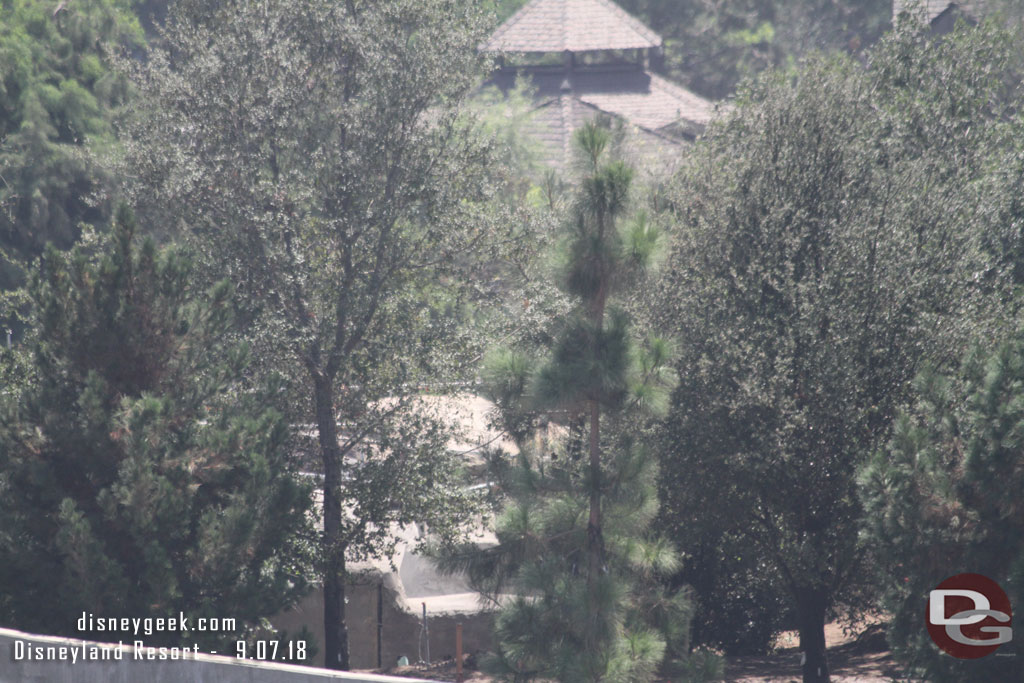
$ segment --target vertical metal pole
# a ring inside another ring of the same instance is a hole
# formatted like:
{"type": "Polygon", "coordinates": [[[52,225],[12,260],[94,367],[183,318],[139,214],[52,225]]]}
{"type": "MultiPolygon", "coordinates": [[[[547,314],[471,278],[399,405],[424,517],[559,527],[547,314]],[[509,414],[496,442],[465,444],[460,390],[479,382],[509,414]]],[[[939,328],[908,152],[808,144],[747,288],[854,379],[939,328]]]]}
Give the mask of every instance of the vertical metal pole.
{"type": "Polygon", "coordinates": [[[456,683],[462,683],[463,677],[463,653],[462,624],[457,622],[456,627],[456,683]]]}
{"type": "Polygon", "coordinates": [[[422,610],[423,626],[425,645],[425,662],[429,667],[430,663],[429,628],[425,601],[422,604],[422,610]]]}
{"type": "Polygon", "coordinates": [[[383,580],[381,579],[378,584],[377,597],[377,668],[382,669],[382,645],[383,623],[383,580]]]}

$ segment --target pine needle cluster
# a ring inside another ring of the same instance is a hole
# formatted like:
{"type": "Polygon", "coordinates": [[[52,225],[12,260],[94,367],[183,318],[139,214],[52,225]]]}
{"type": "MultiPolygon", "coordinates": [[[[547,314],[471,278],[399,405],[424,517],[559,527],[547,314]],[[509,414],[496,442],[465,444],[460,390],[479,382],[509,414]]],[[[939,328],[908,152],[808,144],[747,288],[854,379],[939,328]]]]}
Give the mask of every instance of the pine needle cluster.
{"type": "Polygon", "coordinates": [[[498,477],[506,501],[495,526],[498,544],[487,549],[462,548],[446,557],[445,566],[467,572],[475,586],[502,606],[496,620],[497,651],[490,668],[509,680],[610,681],[649,681],[668,661],[687,654],[692,601],[687,591],[667,592],[658,579],[678,568],[678,553],[649,528],[658,510],[656,461],[641,437],[643,419],[663,409],[672,386],[670,343],[659,338],[639,339],[624,303],[656,259],[660,231],[642,214],[629,216],[632,170],[620,161],[610,159],[609,132],[594,124],[581,128],[575,139],[584,171],[558,247],[554,276],[575,305],[569,315],[557,322],[546,350],[495,350],[488,358],[484,378],[498,407],[498,421],[515,438],[520,452],[498,477]]]}

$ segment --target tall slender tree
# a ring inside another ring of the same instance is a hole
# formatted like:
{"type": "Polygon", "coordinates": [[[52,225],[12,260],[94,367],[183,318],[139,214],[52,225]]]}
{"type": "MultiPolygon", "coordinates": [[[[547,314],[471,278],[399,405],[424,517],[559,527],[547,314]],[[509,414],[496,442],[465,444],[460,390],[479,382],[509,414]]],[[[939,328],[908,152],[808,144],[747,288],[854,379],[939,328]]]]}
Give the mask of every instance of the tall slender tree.
{"type": "Polygon", "coordinates": [[[652,578],[675,567],[676,553],[648,528],[657,509],[655,464],[636,428],[643,416],[664,407],[669,387],[669,344],[659,339],[637,340],[623,306],[637,280],[654,261],[660,232],[640,214],[628,220],[632,170],[621,162],[608,159],[610,134],[593,123],[579,130],[576,141],[584,171],[560,244],[556,277],[574,306],[552,335],[546,360],[511,351],[494,352],[487,363],[487,383],[500,409],[499,423],[516,438],[522,454],[501,480],[509,500],[497,524],[498,546],[484,551],[462,547],[447,558],[448,567],[467,569],[474,583],[490,594],[513,593],[497,619],[499,651],[494,668],[519,681],[537,677],[569,681],[649,680],[668,653],[684,653],[690,606],[685,593],[667,595],[652,578]],[[558,425],[555,437],[540,425],[558,425]]]}

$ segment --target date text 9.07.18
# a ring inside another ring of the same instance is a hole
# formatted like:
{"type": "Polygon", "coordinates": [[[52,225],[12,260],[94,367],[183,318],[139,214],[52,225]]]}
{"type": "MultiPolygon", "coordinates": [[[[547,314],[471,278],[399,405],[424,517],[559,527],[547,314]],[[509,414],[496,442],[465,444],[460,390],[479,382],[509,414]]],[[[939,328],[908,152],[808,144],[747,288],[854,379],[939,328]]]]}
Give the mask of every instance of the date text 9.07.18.
{"type": "Polygon", "coordinates": [[[283,642],[275,640],[259,640],[248,642],[240,640],[236,642],[236,658],[250,660],[281,661],[305,661],[307,657],[307,645],[305,640],[288,640],[283,642]]]}

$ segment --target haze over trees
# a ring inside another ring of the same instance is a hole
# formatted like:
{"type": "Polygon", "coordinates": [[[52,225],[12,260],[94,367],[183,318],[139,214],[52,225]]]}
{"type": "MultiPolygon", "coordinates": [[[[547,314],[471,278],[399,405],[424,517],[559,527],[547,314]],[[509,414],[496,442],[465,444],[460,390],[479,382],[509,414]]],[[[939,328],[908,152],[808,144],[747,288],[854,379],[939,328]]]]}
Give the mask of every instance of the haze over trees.
{"type": "Polygon", "coordinates": [[[110,216],[110,179],[87,154],[87,148],[108,146],[114,141],[110,118],[112,110],[124,102],[128,93],[125,79],[109,70],[106,50],[115,46],[140,46],[143,38],[136,19],[125,6],[109,0],[89,0],[56,6],[32,0],[14,0],[0,5],[0,324],[20,334],[19,314],[24,314],[24,300],[11,291],[25,283],[32,261],[40,256],[48,242],[67,250],[78,239],[81,223],[104,229],[110,216]]]}
{"type": "Polygon", "coordinates": [[[183,2],[173,7],[159,48],[134,73],[145,113],[126,122],[126,176],[135,179],[129,194],[146,220],[194,228],[186,237],[207,249],[209,271],[230,276],[244,296],[251,334],[266,366],[281,366],[300,390],[295,419],[315,426],[324,490],[320,575],[324,586],[325,659],[331,668],[348,668],[344,586],[347,558],[381,555],[392,546],[389,524],[418,521],[441,533],[466,521],[470,502],[455,482],[455,463],[445,456],[446,425],[410,400],[428,383],[458,379],[471,346],[455,323],[473,288],[470,274],[494,242],[486,212],[488,148],[459,116],[459,104],[477,81],[482,63],[475,50],[485,25],[473,3],[426,0],[319,2],[288,0],[267,5],[233,1],[212,7],[183,2]]]}
{"type": "Polygon", "coordinates": [[[996,680],[1019,680],[1024,673],[1019,640],[999,647],[1003,656],[959,661],[938,651],[921,626],[920,597],[950,575],[956,566],[994,579],[1007,593],[1012,605],[1021,605],[1024,558],[1022,519],[1018,509],[1022,467],[1021,431],[1024,426],[1021,399],[1024,376],[1024,357],[1019,333],[990,353],[976,347],[949,377],[926,370],[916,382],[917,402],[897,419],[890,442],[873,455],[861,477],[867,535],[883,596],[882,605],[894,615],[888,634],[890,644],[913,671],[931,681],[996,680]]]}
{"type": "Polygon", "coordinates": [[[975,338],[997,337],[1013,324],[1012,275],[990,236],[1008,234],[997,208],[1017,185],[1004,183],[1003,168],[995,163],[1017,135],[1002,76],[1011,53],[1002,34],[964,31],[940,41],[910,29],[888,38],[870,53],[867,68],[843,57],[815,58],[792,77],[772,74],[742,89],[733,112],[709,130],[677,184],[675,247],[652,309],[656,322],[680,340],[679,383],[662,434],[666,525],[679,537],[697,540],[688,531],[689,521],[708,509],[720,510],[719,532],[744,538],[775,573],[798,617],[805,681],[828,680],[823,626],[836,607],[858,606],[872,591],[859,538],[862,510],[856,487],[858,468],[888,440],[896,412],[912,394],[911,380],[927,364],[949,367],[975,338]]]}
{"type": "MultiPolygon", "coordinates": [[[[713,97],[738,93],[649,206],[600,125],[583,127],[578,177],[563,185],[531,164],[528,90],[475,92],[488,66],[475,50],[494,19],[521,7],[521,0],[276,0],[269,2],[178,0],[148,49],[128,8],[99,0],[62,4],[12,0],[0,6],[0,289],[28,285],[0,301],[0,320],[25,320],[25,335],[0,353],[0,624],[66,634],[80,611],[236,617],[240,638],[319,581],[324,587],[327,664],[348,668],[344,584],[349,562],[393,551],[393,526],[423,522],[446,543],[481,510],[447,447],[453,429],[419,397],[469,385],[496,400],[495,423],[519,444],[519,458],[492,457],[498,547],[451,557],[490,596],[513,593],[498,617],[493,665],[510,680],[682,680],[715,674],[719,659],[691,653],[694,644],[762,652],[783,627],[800,629],[804,681],[829,679],[822,625],[834,616],[879,608],[892,617],[889,641],[910,675],[946,680],[1019,677],[1020,657],[961,664],[937,654],[920,621],[928,590],[948,575],[984,570],[1020,602],[1020,286],[1024,281],[1024,158],[1022,150],[1020,33],[985,24],[937,38],[909,24],[869,46],[889,26],[889,2],[623,0],[622,5],[665,34],[667,74],[713,97]],[[114,187],[133,208],[108,227],[114,187]],[[316,457],[301,461],[296,442],[311,435],[316,457]],[[554,260],[535,258],[547,242],[558,242],[554,260]],[[663,330],[674,344],[636,333],[663,330]]],[[[148,28],[164,2],[138,4],[148,28]]]]}
{"type": "MultiPolygon", "coordinates": [[[[282,404],[281,381],[239,391],[250,360],[246,345],[224,342],[232,323],[230,284],[222,281],[208,291],[196,286],[191,261],[180,249],[158,251],[150,240],[140,243],[131,213],[122,208],[110,240],[94,255],[82,246],[65,255],[50,246],[29,288],[38,320],[30,340],[31,382],[16,402],[4,395],[0,424],[0,619],[31,631],[118,639],[119,634],[76,631],[77,618],[84,612],[107,616],[187,613],[190,617],[235,618],[238,629],[196,636],[203,647],[246,634],[244,630],[287,606],[307,590],[310,489],[293,476],[290,429],[275,404],[282,404]]],[[[154,634],[154,644],[178,645],[181,632],[154,634]]]]}
{"type": "Polygon", "coordinates": [[[466,570],[478,589],[497,602],[510,593],[496,620],[497,652],[490,665],[496,673],[514,680],[607,681],[647,680],[675,665],[677,675],[693,667],[699,681],[715,672],[716,659],[702,655],[689,662],[689,621],[693,610],[686,591],[667,591],[658,581],[679,566],[673,547],[649,529],[657,511],[657,461],[635,430],[643,417],[663,410],[671,382],[671,345],[658,338],[639,339],[623,306],[656,260],[661,232],[632,207],[632,169],[613,157],[610,132],[590,123],[578,131],[574,141],[583,171],[561,232],[553,277],[572,302],[572,309],[552,326],[546,348],[505,349],[491,354],[484,379],[500,413],[499,422],[514,436],[520,452],[513,465],[497,468],[504,503],[495,526],[499,545],[480,551],[470,544],[448,552],[443,562],[451,570],[466,570]]]}

